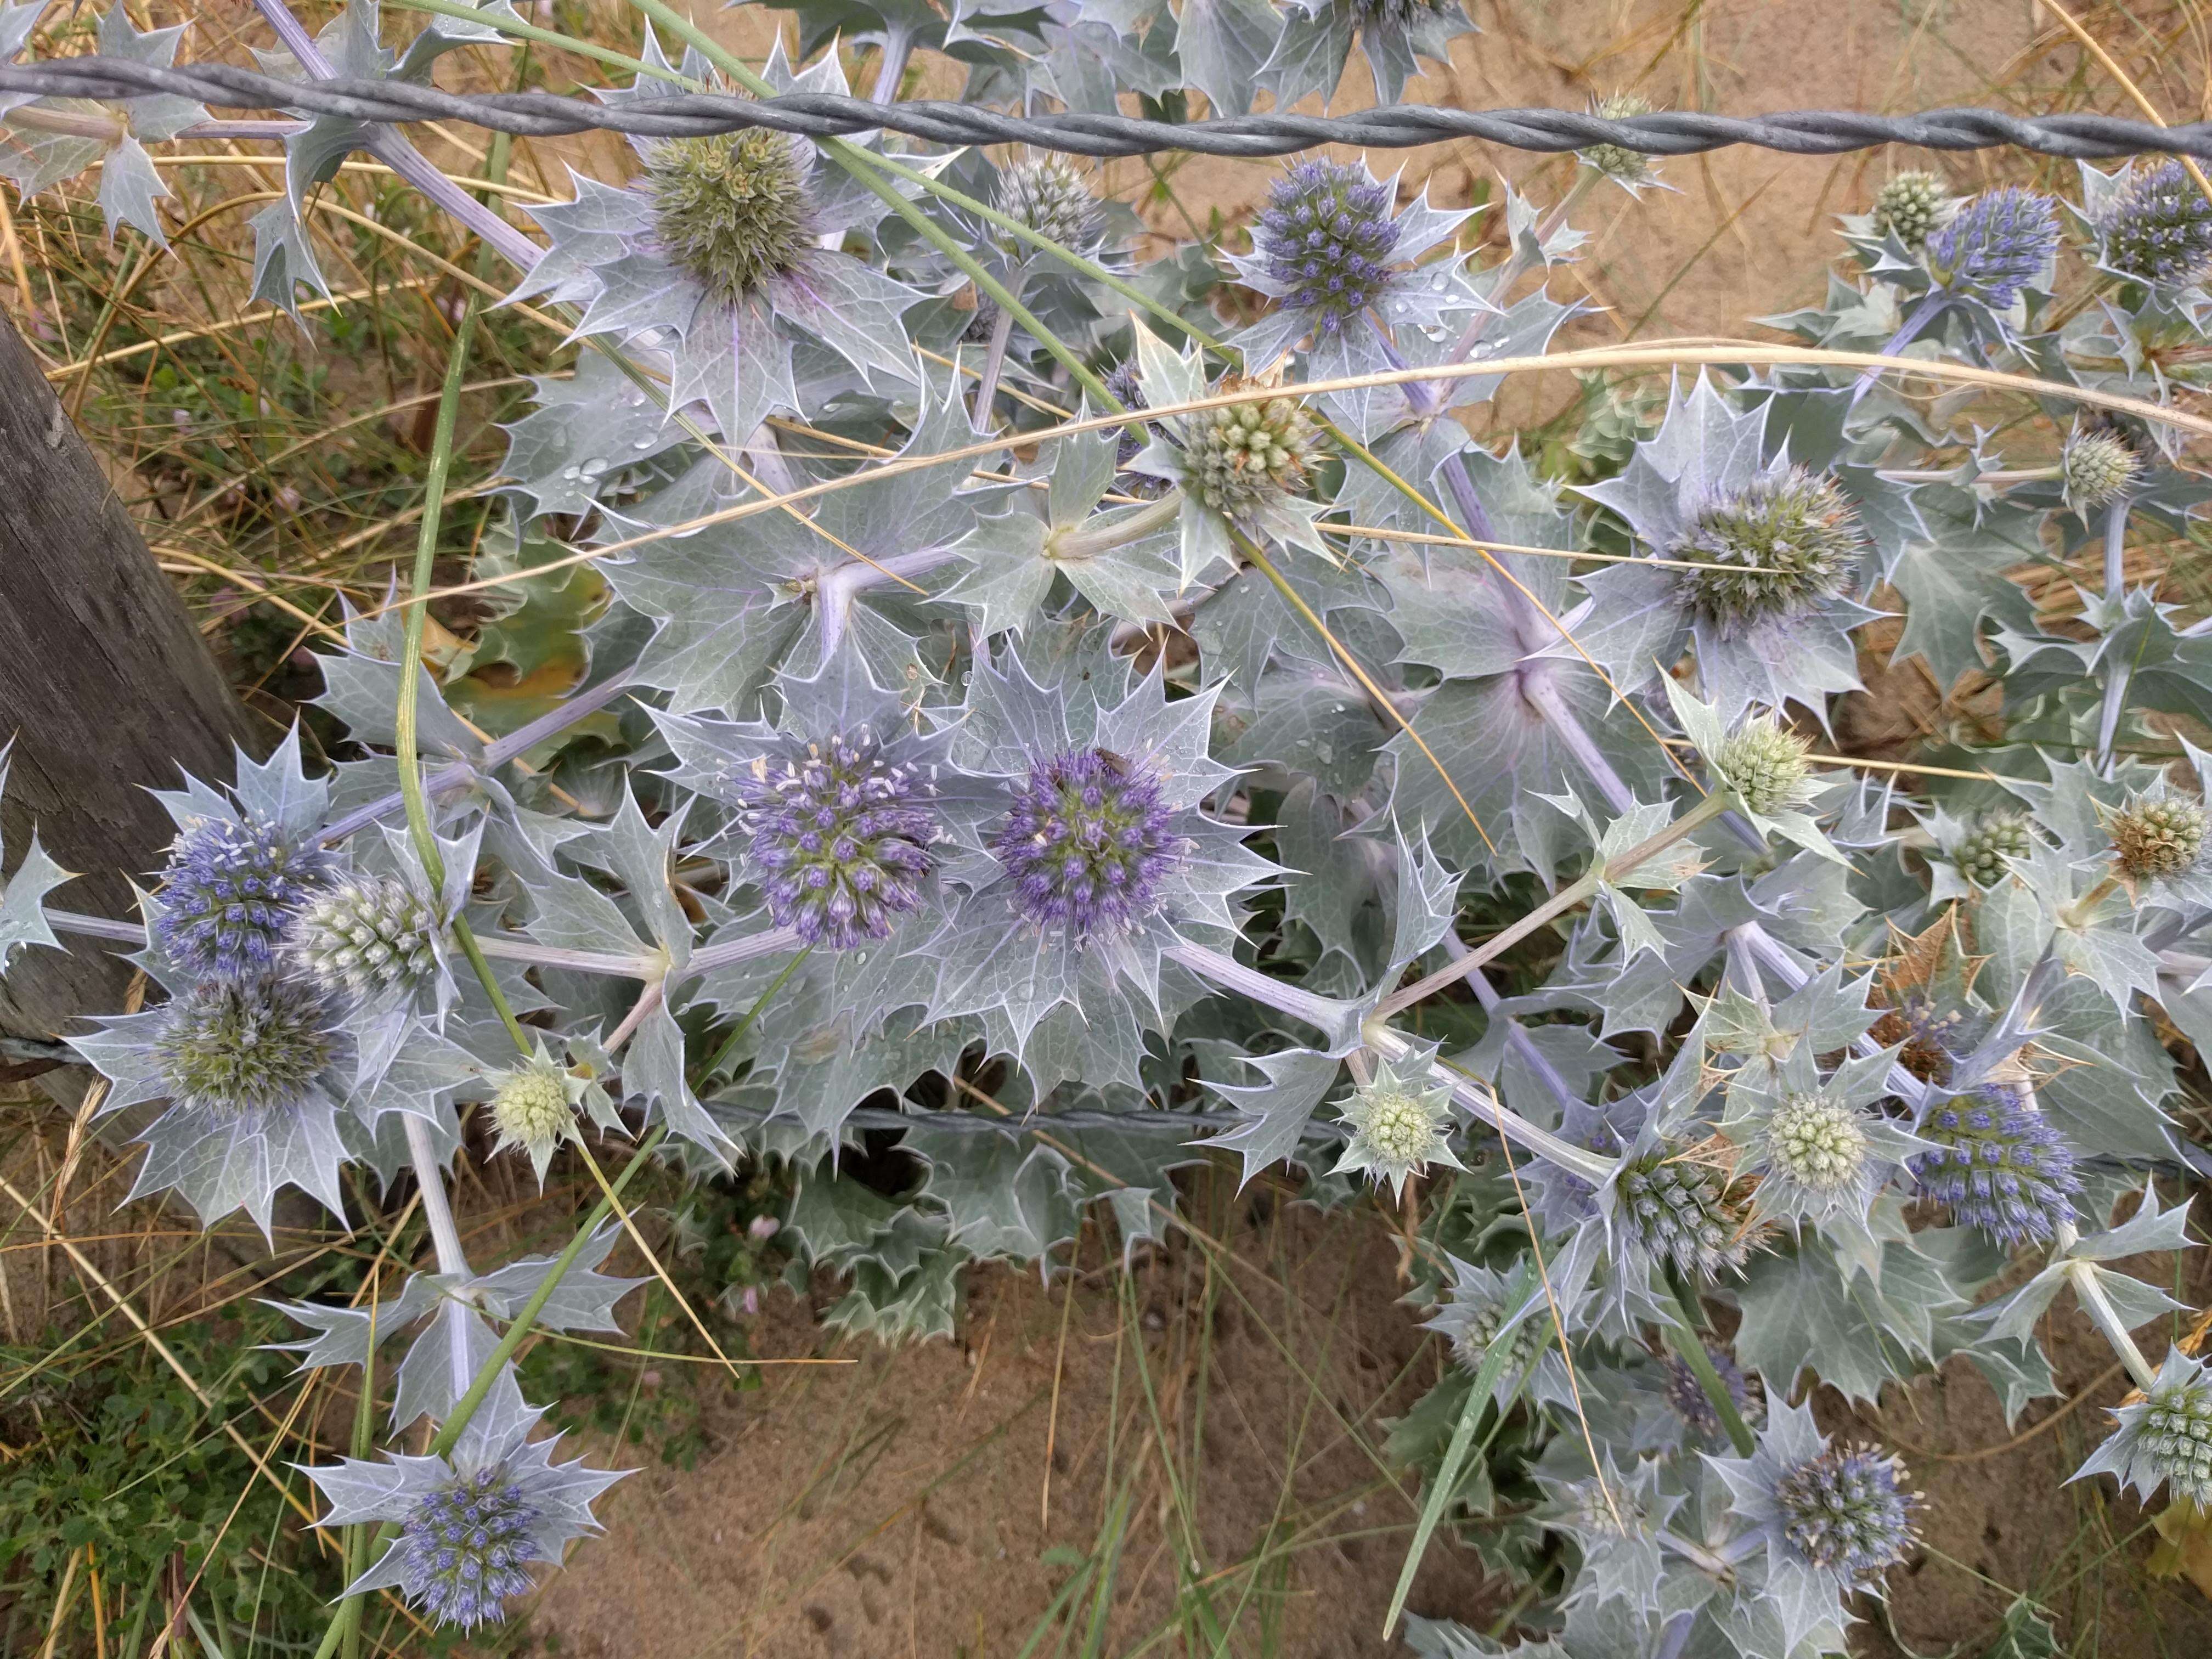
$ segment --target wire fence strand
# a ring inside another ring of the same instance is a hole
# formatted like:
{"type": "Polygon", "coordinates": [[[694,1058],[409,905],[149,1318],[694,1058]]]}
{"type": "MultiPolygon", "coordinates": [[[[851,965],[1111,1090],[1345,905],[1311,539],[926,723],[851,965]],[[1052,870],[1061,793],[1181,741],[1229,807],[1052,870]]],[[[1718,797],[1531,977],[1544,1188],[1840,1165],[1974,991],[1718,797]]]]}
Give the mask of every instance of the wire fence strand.
{"type": "Polygon", "coordinates": [[[0,93],[116,101],[151,95],[179,96],[213,106],[387,124],[453,120],[520,137],[557,137],[598,130],[652,137],[696,137],[760,126],[811,137],[846,137],[884,130],[945,145],[1010,144],[1102,158],[1182,151],[1244,158],[1273,157],[1330,143],[1391,150],[1467,138],[1538,153],[1560,153],[1603,143],[1656,156],[1684,156],[1742,144],[1793,155],[1828,155],[1893,143],[1951,152],[2010,147],[2064,158],[2094,159],[2157,153],[2212,159],[2212,122],[2175,126],[2090,112],[2023,116],[1978,108],[1946,108],[1898,117],[1839,110],[1800,110],[1745,117],[1677,110],[1613,118],[1586,112],[1532,108],[1474,111],[1431,106],[1394,106],[1334,116],[1270,113],[1177,123],[1085,111],[1020,116],[963,103],[920,100],[888,104],[832,94],[793,94],[763,100],[715,92],[625,96],[615,103],[549,92],[455,93],[397,80],[347,77],[296,82],[233,65],[204,63],[167,67],[95,55],[0,67],[0,93]]]}

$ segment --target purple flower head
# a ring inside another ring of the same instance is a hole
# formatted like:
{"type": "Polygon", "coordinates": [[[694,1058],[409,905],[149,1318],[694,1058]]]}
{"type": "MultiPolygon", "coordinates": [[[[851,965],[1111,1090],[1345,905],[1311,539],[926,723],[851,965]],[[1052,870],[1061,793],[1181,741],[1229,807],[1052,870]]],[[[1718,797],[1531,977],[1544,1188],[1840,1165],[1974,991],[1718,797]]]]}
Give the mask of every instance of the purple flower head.
{"type": "Polygon", "coordinates": [[[1012,877],[1018,908],[1042,927],[1064,927],[1076,937],[1125,927],[1157,908],[1161,882],[1182,855],[1181,840],[1170,830],[1175,812],[1164,801],[1157,781],[1112,751],[1094,748],[1069,750],[1036,763],[1016,792],[1007,817],[988,846],[1012,877]]]}
{"type": "Polygon", "coordinates": [[[1401,236],[1391,217],[1390,188],[1369,178],[1362,168],[1329,161],[1308,161],[1296,164],[1277,180],[1253,231],[1255,247],[1264,272],[1283,286],[1285,307],[1308,314],[1314,329],[1322,335],[1339,334],[1388,289],[1390,261],[1401,236]]]}
{"type": "Polygon", "coordinates": [[[1899,1460],[1870,1447],[1838,1446],[1785,1469],[1777,1481],[1774,1494],[1783,1536],[1790,1550],[1808,1565],[1833,1573],[1852,1584],[1873,1578],[1904,1559],[1914,1540],[1911,1521],[1915,1497],[1900,1486],[1899,1460]]]}
{"type": "Polygon", "coordinates": [[[1942,286],[1956,295],[1974,300],[2000,312],[2011,307],[2024,285],[2038,278],[2058,246],[2059,229],[2051,198],[2015,186],[2006,186],[1976,196],[1948,223],[1929,235],[1926,248],[1930,269],[1942,286]]]}
{"type": "MultiPolygon", "coordinates": [[[[1668,1405],[1694,1436],[1705,1440],[1717,1439],[1723,1427],[1718,1413],[1691,1365],[1672,1353],[1665,1359],[1665,1395],[1668,1405]]],[[[1706,1343],[1706,1354],[1740,1413],[1747,1412],[1751,1406],[1750,1386],[1745,1373],[1725,1351],[1706,1343]]]]}
{"type": "Polygon", "coordinates": [[[174,961],[198,978],[244,979],[263,975],[275,963],[296,914],[336,873],[332,859],[311,842],[296,843],[273,823],[250,815],[241,822],[210,817],[194,821],[179,834],[171,849],[154,930],[156,941],[174,961]]]}
{"type": "Polygon", "coordinates": [[[2008,1247],[2051,1238],[2059,1223],[2072,1221],[2081,1184],[2071,1149],[2042,1115],[2027,1108],[2008,1089],[1988,1088],[1942,1103],[1915,1133],[1936,1148],[1912,1160],[1920,1194],[1950,1207],[1955,1217],[2008,1247]]]}
{"type": "Polygon", "coordinates": [[[462,1474],[422,1497],[401,1526],[403,1589],[439,1622],[468,1629],[501,1619],[505,1598],[528,1590],[533,1583],[522,1564],[533,1557],[531,1528],[539,1516],[518,1486],[495,1467],[462,1474]]]}
{"type": "Polygon", "coordinates": [[[750,836],[750,855],[761,871],[772,917],[779,926],[793,927],[807,943],[838,950],[889,935],[895,916],[919,908],[921,882],[931,868],[930,846],[939,838],[932,780],[915,768],[890,763],[875,738],[863,727],[850,736],[841,732],[777,756],[758,757],[736,779],[743,827],[750,836]]]}
{"type": "Polygon", "coordinates": [[[2200,281],[2212,264],[2212,204],[2178,158],[2154,164],[2132,166],[2123,178],[2101,220],[2105,264],[2142,282],[2179,286],[2200,281]]]}

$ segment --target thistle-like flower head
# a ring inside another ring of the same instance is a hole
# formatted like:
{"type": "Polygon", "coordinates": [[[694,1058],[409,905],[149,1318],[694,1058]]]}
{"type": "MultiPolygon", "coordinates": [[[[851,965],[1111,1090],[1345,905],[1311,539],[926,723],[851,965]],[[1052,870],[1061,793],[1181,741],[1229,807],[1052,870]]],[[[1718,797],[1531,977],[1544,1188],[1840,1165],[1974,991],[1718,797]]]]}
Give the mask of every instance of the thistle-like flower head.
{"type": "MultiPolygon", "coordinates": [[[[1717,1441],[1724,1430],[1721,1417],[1692,1367],[1680,1357],[1670,1353],[1664,1361],[1666,1401],[1693,1436],[1701,1440],[1717,1441]]],[[[1750,1382],[1742,1370],[1725,1350],[1709,1343],[1704,1345],[1708,1358],[1740,1414],[1748,1414],[1753,1406],[1750,1382]]]]}
{"type": "Polygon", "coordinates": [[[438,1623],[468,1630],[504,1617],[504,1600],[530,1589],[532,1582],[523,1565],[531,1556],[532,1528],[539,1517],[520,1485],[495,1468],[480,1468],[423,1494],[402,1524],[397,1548],[406,1553],[406,1592],[438,1623]]]}
{"type": "Polygon", "coordinates": [[[290,931],[293,951],[307,973],[325,988],[364,998],[411,997],[431,988],[441,968],[438,945],[441,923],[433,907],[404,881],[389,875],[351,878],[313,896],[296,915],[290,931]]]}
{"type": "Polygon", "coordinates": [[[1776,1176],[1809,1194],[1826,1196],[1838,1195],[1855,1189],[1862,1182],[1869,1154],[1868,1137],[1858,1111],[1844,1102],[1820,1091],[1786,1094],[1771,1113],[1763,1132],[1760,1150],[1766,1166],[1776,1176]]]}
{"type": "Polygon", "coordinates": [[[1323,159],[1297,162],[1278,179],[1252,233],[1256,256],[1267,275],[1278,283],[1283,305],[1306,314],[1314,330],[1336,335],[1349,327],[1388,289],[1390,264],[1400,237],[1392,218],[1391,190],[1359,167],[1323,159]]]}
{"type": "MultiPolygon", "coordinates": [[[[1656,169],[1650,155],[1608,143],[1589,145],[1577,152],[1579,161],[1635,194],[1655,179],[1656,169]]],[[[1635,92],[1619,91],[1592,100],[1592,112],[1604,119],[1615,120],[1650,113],[1655,106],[1649,99],[1635,92]]]]}
{"type": "Polygon", "coordinates": [[[2212,204],[2179,159],[2171,158],[2133,164],[2118,182],[2100,217],[2103,264],[2112,270],[2148,283],[2182,286],[2199,282],[2212,265],[2212,204]]]}
{"type": "Polygon", "coordinates": [[[2124,434],[2109,426],[2077,423],[2063,447],[2060,459],[2061,480],[2069,505],[2084,515],[2106,506],[2136,485],[2144,470],[2142,459],[2124,434]]]}
{"type": "Polygon", "coordinates": [[[1624,1164],[1615,1184],[1615,1218],[1626,1241],[1639,1254],[1698,1281],[1711,1280],[1724,1269],[1738,1268],[1749,1254],[1752,1228],[1743,1198],[1733,1190],[1729,1172],[1694,1149],[1662,1145],[1624,1164]]]}
{"type": "Polygon", "coordinates": [[[265,819],[250,814],[238,820],[206,816],[185,826],[172,846],[155,921],[154,937],[170,957],[197,977],[247,978],[266,974],[276,962],[288,930],[301,908],[334,874],[333,860],[311,841],[291,836],[265,819]]]}
{"type": "MultiPolygon", "coordinates": [[[[1106,235],[1105,218],[1089,179],[1071,159],[1049,154],[1017,161],[1000,174],[994,207],[1040,235],[1079,254],[1088,255],[1100,247],[1106,235]]],[[[1002,251],[1016,260],[1029,258],[1035,250],[1002,229],[994,228],[1002,251]]]]}
{"type": "Polygon", "coordinates": [[[1833,481],[1793,465],[1760,476],[1741,489],[1714,498],[1701,506],[1668,550],[1669,558],[1698,562],[1701,567],[1676,573],[1684,601],[1699,617],[1728,629],[1772,617],[1797,615],[1843,590],[1855,576],[1866,546],[1856,512],[1833,481]]]}
{"type": "Polygon", "coordinates": [[[327,1004],[314,988],[273,975],[253,980],[200,981],[163,1006],[151,1049],[165,1091],[178,1106],[232,1119],[256,1119],[295,1109],[314,1094],[323,1073],[337,1057],[338,1046],[327,1004]]]}
{"type": "Polygon", "coordinates": [[[575,1123],[574,1092],[567,1073],[542,1052],[501,1076],[490,1108],[501,1150],[515,1149],[532,1158],[542,1175],[544,1165],[559,1143],[571,1132],[575,1123]]]}
{"type": "MultiPolygon", "coordinates": [[[[1305,468],[1317,448],[1318,430],[1297,399],[1279,397],[1264,401],[1238,404],[1185,417],[1176,423],[1183,452],[1183,483],[1187,490],[1206,507],[1231,520],[1249,521],[1306,488],[1305,468]]],[[[1233,391],[1242,383],[1231,376],[1220,389],[1233,391]]]]}
{"type": "Polygon", "coordinates": [[[501,1376],[447,1457],[392,1455],[384,1461],[347,1459],[305,1470],[329,1503],[325,1525],[392,1522],[398,1535],[380,1557],[348,1588],[348,1595],[396,1587],[440,1624],[467,1630],[503,1618],[503,1601],[531,1588],[530,1563],[559,1562],[566,1542],[599,1529],[589,1504],[622,1474],[552,1461],[558,1437],[532,1442],[528,1436],[542,1413],[523,1402],[510,1366],[501,1376]]]}
{"type": "Polygon", "coordinates": [[[667,256],[720,300],[732,303],[751,295],[769,279],[792,270],[813,239],[804,140],[757,127],[738,132],[662,141],[647,152],[646,173],[659,238],[667,256]]]}
{"type": "Polygon", "coordinates": [[[2139,1401],[2113,1409],[2118,1425],[2072,1478],[2080,1479],[2101,1472],[2112,1474],[2124,1486],[2131,1486],[2148,1501],[2163,1483],[2171,1482],[2174,1496],[2203,1508],[2212,1508],[2212,1377],[2204,1363],[2170,1346],[2153,1383],[2139,1401]]]}
{"type": "Polygon", "coordinates": [[[890,934],[895,916],[917,909],[939,826],[930,805],[936,788],[926,772],[890,761],[871,732],[861,728],[758,757],[734,781],[752,862],[761,872],[772,916],[779,926],[793,927],[807,943],[839,950],[890,934]]]}
{"type": "Polygon", "coordinates": [[[1948,849],[1948,857],[1961,874],[1981,888],[1993,887],[2008,873],[2009,860],[2027,857],[2038,843],[2031,817],[2021,811],[1993,811],[1981,815],[1968,831],[1948,849]]]}
{"type": "Polygon", "coordinates": [[[2051,1238],[2058,1224],[2072,1221],[2081,1187],[2072,1150],[2041,1114],[2030,1109],[2008,1088],[1992,1087],[1947,1100],[1935,1108],[1915,1133],[1936,1149],[1914,1158],[1911,1166],[1921,1195],[1948,1206],[1957,1218],[2008,1246],[2051,1238]]]}
{"type": "Polygon", "coordinates": [[[1940,285],[1955,295],[1976,301],[1997,312],[2009,308],[2027,284],[2038,279],[2057,249],[2060,234],[2051,198],[2016,186],[2005,186],[1973,197],[1950,221],[1929,234],[1925,246],[1929,265],[1940,285]]]}
{"type": "Polygon", "coordinates": [[[1911,1522],[1916,1499],[1901,1484],[1903,1468],[1899,1459],[1869,1445],[1830,1447],[1817,1456],[1785,1468],[1776,1482],[1775,1497],[1787,1546],[1810,1566],[1855,1583],[1875,1577],[1905,1559],[1915,1539],[1911,1522]]]}
{"type": "Polygon", "coordinates": [[[1908,249],[1919,250],[1937,227],[1951,198],[1942,178],[1926,171],[1908,171],[1887,180],[1877,194],[1870,216],[1873,231],[1877,236],[1893,234],[1908,249]]]}
{"type": "Polygon", "coordinates": [[[1340,1107],[1341,1120],[1350,1131],[1346,1150],[1332,1172],[1362,1171],[1400,1191],[1408,1176],[1424,1172],[1431,1162],[1461,1167],[1449,1144],[1454,1111],[1450,1088],[1429,1083],[1421,1066],[1410,1063],[1396,1067],[1386,1061],[1377,1063],[1372,1079],[1358,1089],[1340,1107]]]}
{"type": "Polygon", "coordinates": [[[1734,790],[1747,811],[1756,817],[1765,817],[1803,805],[1811,796],[1809,744],[1769,714],[1753,716],[1724,740],[1712,763],[1722,781],[1734,790]]]}
{"type": "Polygon", "coordinates": [[[1124,929],[1157,908],[1162,881],[1184,854],[1157,779],[1118,753],[1096,747],[1051,755],[1035,763],[988,848],[1012,877],[1021,909],[1036,924],[1079,937],[1124,929]]]}
{"type": "Polygon", "coordinates": [[[2203,853],[2208,824],[2206,811],[2201,803],[2178,794],[2139,794],[2108,817],[2114,863],[2124,876],[2138,882],[2184,875],[2196,869],[2203,853]]]}

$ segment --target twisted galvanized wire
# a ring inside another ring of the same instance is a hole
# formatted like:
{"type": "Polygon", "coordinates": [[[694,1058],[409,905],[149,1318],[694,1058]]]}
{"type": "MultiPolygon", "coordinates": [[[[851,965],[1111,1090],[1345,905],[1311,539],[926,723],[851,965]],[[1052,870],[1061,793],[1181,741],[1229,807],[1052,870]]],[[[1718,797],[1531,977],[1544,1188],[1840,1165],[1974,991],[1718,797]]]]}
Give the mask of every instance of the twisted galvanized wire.
{"type": "Polygon", "coordinates": [[[1470,110],[1401,105],[1331,117],[1274,113],[1177,123],[1077,112],[1021,117],[964,103],[920,100],[888,105],[821,93],[758,100],[716,92],[624,97],[614,105],[545,92],[459,94],[395,80],[338,77],[302,84],[216,63],[167,68],[92,55],[0,68],[0,92],[112,100],[162,93],[223,108],[278,111],[373,123],[453,120],[522,137],[556,137],[599,129],[643,137],[689,137],[757,126],[818,138],[887,130],[942,145],[1014,144],[1103,158],[1178,150],[1244,158],[1273,157],[1327,143],[1388,149],[1467,138],[1536,152],[1559,153],[1603,143],[1662,157],[1694,154],[1740,144],[1798,155],[1830,155],[1892,143],[1957,152],[2009,146],[2062,157],[2091,159],[2175,152],[2212,160],[2212,123],[2170,127],[2089,112],[2026,117],[1964,107],[1899,117],[1815,109],[1743,117],[1667,111],[1611,119],[1589,112],[1546,109],[1470,110]]]}

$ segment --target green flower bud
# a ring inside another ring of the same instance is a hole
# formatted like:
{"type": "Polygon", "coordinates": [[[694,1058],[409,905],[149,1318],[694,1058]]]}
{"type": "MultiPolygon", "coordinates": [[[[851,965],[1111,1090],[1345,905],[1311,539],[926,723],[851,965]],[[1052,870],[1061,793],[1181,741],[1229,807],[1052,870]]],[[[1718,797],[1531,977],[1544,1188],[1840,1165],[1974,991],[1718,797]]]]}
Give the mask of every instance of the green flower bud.
{"type": "Polygon", "coordinates": [[[763,283],[792,269],[812,240],[812,217],[807,185],[808,163],[802,141],[762,128],[740,132],[667,141],[654,147],[647,158],[647,184],[655,200],[659,235],[666,254],[723,301],[734,303],[753,294],[763,283]]]}
{"type": "Polygon", "coordinates": [[[1885,183],[1878,193],[1871,214],[1874,230],[1877,235],[1893,234],[1909,249],[1918,250],[1938,224],[1951,198],[1942,179],[1931,172],[1912,171],[1899,174],[1885,183]]]}
{"type": "Polygon", "coordinates": [[[1703,566],[1675,573],[1683,601],[1703,619],[1727,628],[1776,617],[1797,615],[1839,592],[1856,573],[1865,547],[1856,513],[1833,481],[1795,465],[1705,502],[1668,550],[1668,556],[1703,566]]]}
{"type": "Polygon", "coordinates": [[[502,1077],[492,1103],[492,1115],[502,1150],[511,1147],[524,1151],[540,1161],[571,1131],[574,1119],[564,1073],[549,1060],[530,1060],[502,1077]]]}
{"type": "Polygon", "coordinates": [[[2069,504],[2084,514],[2105,506],[2133,487],[2143,470],[2141,459],[2124,437],[2108,428],[2077,426],[2068,440],[2060,457],[2061,477],[2069,504]]]}
{"type": "Polygon", "coordinates": [[[1984,813],[1972,830],[1948,850],[1950,858],[1961,874],[1982,888],[1992,887],[2008,873],[2007,860],[2027,856],[2036,844],[2032,821],[2025,812],[2014,811],[1984,813]]]}
{"type": "MultiPolygon", "coordinates": [[[[1316,428],[1298,402],[1287,397],[1239,404],[1200,414],[1184,423],[1187,488],[1206,507],[1231,519],[1246,516],[1306,488],[1305,470],[1316,444],[1316,428]]],[[[1223,390],[1235,390],[1238,382],[1224,381],[1223,390]]]]}
{"type": "MultiPolygon", "coordinates": [[[[1611,143],[1598,143],[1579,150],[1577,156],[1583,164],[1632,190],[1650,182],[1656,175],[1652,159],[1644,153],[1611,143]]],[[[1607,120],[1620,120],[1652,112],[1654,106],[1650,100],[1634,92],[1616,92],[1593,102],[1593,113],[1607,120]]]]}
{"type": "Polygon", "coordinates": [[[1745,811],[1758,817],[1802,805],[1809,796],[1809,744],[1769,714],[1753,717],[1723,743],[1712,764],[1724,783],[1735,791],[1745,811]]]}

